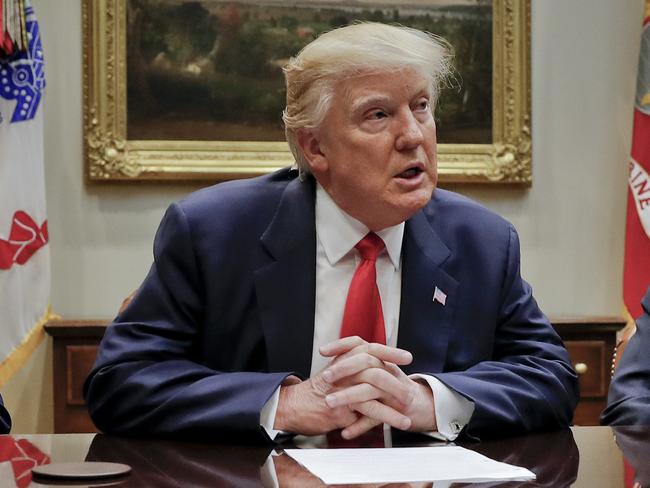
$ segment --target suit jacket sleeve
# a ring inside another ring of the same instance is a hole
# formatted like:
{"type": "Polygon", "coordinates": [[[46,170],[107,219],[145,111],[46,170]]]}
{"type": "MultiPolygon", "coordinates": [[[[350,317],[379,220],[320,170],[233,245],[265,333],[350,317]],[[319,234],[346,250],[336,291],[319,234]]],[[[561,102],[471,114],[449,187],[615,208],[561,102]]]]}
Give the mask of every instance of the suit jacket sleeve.
{"type": "Polygon", "coordinates": [[[196,254],[187,217],[182,208],[174,203],[167,212],[158,230],[154,244],[154,262],[148,275],[130,305],[107,330],[101,344],[96,363],[85,383],[84,392],[90,414],[97,427],[106,432],[136,434],[181,434],[220,437],[231,434],[267,438],[258,424],[260,412],[267,400],[289,373],[234,372],[209,368],[200,344],[206,340],[204,317],[206,296],[203,272],[196,254]]]}
{"type": "Polygon", "coordinates": [[[562,428],[570,425],[578,398],[577,377],[571,365],[567,352],[558,336],[532,296],[531,287],[520,277],[520,260],[519,241],[515,229],[510,225],[507,255],[501,289],[496,291],[499,297],[499,304],[494,332],[491,358],[479,361],[465,370],[433,374],[443,383],[475,402],[475,409],[465,432],[471,436],[517,433],[562,428]]]}
{"type": "Polygon", "coordinates": [[[609,425],[650,425],[650,287],[642,301],[644,313],[636,322],[637,328],[626,348],[614,375],[610,388],[608,398],[608,405],[601,417],[601,423],[609,425]]]}
{"type": "Polygon", "coordinates": [[[0,395],[0,434],[8,434],[11,428],[11,420],[10,416],[3,403],[2,397],[0,395]]]}

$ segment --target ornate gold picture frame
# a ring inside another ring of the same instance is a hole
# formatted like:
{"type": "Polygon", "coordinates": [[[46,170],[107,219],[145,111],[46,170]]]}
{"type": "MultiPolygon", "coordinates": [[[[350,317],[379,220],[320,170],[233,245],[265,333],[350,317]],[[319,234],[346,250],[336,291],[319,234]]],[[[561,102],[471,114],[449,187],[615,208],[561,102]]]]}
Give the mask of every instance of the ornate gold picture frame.
{"type": "MultiPolygon", "coordinates": [[[[83,54],[84,116],[84,135],[86,174],[89,181],[186,180],[223,180],[260,175],[294,163],[286,142],[263,141],[191,140],[132,140],[128,139],[127,88],[127,0],[82,0],[84,44],[83,54]]],[[[438,167],[441,182],[508,183],[530,185],[532,181],[530,110],[530,0],[492,0],[492,144],[443,143],[438,145],[438,167]]]]}

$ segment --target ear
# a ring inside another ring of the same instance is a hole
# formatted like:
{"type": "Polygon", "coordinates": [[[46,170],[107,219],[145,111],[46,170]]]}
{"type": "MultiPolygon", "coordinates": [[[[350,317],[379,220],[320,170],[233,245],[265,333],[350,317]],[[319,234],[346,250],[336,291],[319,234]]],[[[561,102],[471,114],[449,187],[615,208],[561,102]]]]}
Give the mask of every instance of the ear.
{"type": "Polygon", "coordinates": [[[314,175],[327,171],[328,167],[328,163],[327,158],[324,153],[320,138],[317,135],[315,130],[311,129],[299,129],[296,134],[296,140],[303,154],[309,165],[310,169],[314,175]]]}

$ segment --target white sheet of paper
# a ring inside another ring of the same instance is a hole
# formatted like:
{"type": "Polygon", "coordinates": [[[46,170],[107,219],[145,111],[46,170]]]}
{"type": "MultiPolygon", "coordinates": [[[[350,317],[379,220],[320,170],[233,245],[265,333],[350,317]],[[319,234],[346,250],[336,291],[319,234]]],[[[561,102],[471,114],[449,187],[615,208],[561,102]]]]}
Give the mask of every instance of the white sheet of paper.
{"type": "Polygon", "coordinates": [[[457,446],[446,445],[431,447],[396,448],[311,449],[287,449],[283,451],[327,484],[340,484],[445,481],[472,482],[502,480],[526,480],[535,479],[535,475],[527,469],[492,460],[476,452],[457,446]]]}

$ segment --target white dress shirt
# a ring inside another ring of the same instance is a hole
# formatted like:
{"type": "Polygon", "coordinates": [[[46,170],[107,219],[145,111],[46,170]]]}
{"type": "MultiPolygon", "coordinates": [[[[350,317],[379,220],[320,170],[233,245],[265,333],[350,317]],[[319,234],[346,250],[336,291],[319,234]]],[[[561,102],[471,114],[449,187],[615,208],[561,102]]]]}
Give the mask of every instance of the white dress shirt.
{"type": "MultiPolygon", "coordinates": [[[[354,246],[370,231],[365,225],[340,209],[325,190],[317,183],[315,211],[317,245],[316,256],[316,296],[311,369],[311,377],[322,370],[331,360],[319,354],[319,347],[339,338],[349,286],[361,256],[354,246]]],[[[401,252],[405,223],[375,232],[385,242],[385,247],[376,260],[377,281],[384,317],[387,345],[395,347],[397,343],[401,294],[401,252]]],[[[454,440],[469,420],[475,407],[473,403],[447,387],[433,376],[416,374],[409,377],[425,379],[433,392],[438,431],[429,434],[447,440],[454,440]]],[[[260,422],[272,439],[278,434],[273,427],[279,396],[279,387],[262,410],[260,422]]]]}

